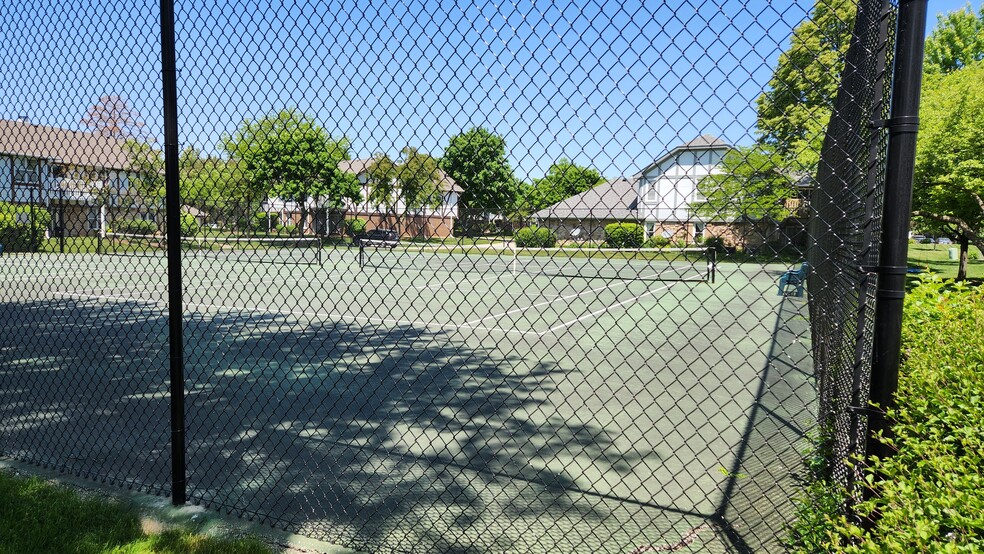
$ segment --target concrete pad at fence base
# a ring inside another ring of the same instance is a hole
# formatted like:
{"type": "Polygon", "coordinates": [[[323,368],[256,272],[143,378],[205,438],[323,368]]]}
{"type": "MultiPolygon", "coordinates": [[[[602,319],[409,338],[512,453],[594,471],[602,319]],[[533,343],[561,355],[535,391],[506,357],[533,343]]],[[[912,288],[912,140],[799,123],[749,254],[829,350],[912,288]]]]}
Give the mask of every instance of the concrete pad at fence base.
{"type": "Polygon", "coordinates": [[[120,503],[135,510],[139,515],[144,533],[155,534],[171,529],[182,529],[213,537],[234,539],[251,536],[268,545],[275,552],[286,554],[365,554],[357,551],[308,537],[282,531],[190,504],[178,507],[172,505],[169,498],[156,496],[91,481],[63,473],[6,459],[0,459],[0,470],[23,477],[36,477],[55,484],[67,487],[86,497],[95,496],[120,503]]]}

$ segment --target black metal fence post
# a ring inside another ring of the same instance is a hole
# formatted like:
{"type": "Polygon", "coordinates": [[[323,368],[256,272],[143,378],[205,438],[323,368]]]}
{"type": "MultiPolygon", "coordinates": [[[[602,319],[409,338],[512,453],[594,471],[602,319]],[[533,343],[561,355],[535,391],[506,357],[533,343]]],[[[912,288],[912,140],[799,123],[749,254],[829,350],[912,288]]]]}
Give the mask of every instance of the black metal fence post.
{"type": "Polygon", "coordinates": [[[161,46],[165,148],[165,195],[168,279],[168,296],[171,416],[172,486],[172,504],[182,506],[186,501],[184,390],[183,313],[182,299],[180,201],[178,174],[178,141],[176,67],[173,0],[161,0],[161,46]]]}
{"type": "Polygon", "coordinates": [[[870,412],[866,452],[877,457],[891,456],[892,451],[877,436],[891,436],[891,427],[884,411],[893,405],[898,382],[903,305],[907,264],[908,234],[910,223],[912,187],[915,158],[927,4],[927,0],[903,0],[899,6],[891,116],[888,123],[889,139],[887,158],[884,210],[879,265],[870,394],[870,400],[874,407],[870,412]]]}

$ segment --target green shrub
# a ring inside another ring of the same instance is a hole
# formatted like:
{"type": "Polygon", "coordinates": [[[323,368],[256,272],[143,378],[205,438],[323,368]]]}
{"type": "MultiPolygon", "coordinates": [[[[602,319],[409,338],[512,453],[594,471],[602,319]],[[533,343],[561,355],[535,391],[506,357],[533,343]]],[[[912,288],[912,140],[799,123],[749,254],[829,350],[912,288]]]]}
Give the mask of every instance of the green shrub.
{"type": "Polygon", "coordinates": [[[255,212],[250,222],[250,230],[253,232],[263,233],[276,232],[280,225],[279,216],[276,214],[271,214],[263,210],[255,212]]]}
{"type": "Polygon", "coordinates": [[[550,228],[535,226],[528,226],[515,231],[514,238],[517,247],[524,248],[552,248],[556,246],[557,239],[555,234],[550,228]]]}
{"type": "Polygon", "coordinates": [[[181,213],[180,222],[180,231],[182,236],[187,237],[192,237],[198,234],[200,227],[199,223],[196,217],[189,213],[181,213]]]}
{"type": "Polygon", "coordinates": [[[653,236],[646,240],[643,247],[650,248],[663,248],[668,247],[671,241],[670,238],[661,236],[653,236]]]}
{"type": "Polygon", "coordinates": [[[113,232],[125,234],[148,235],[156,234],[159,230],[155,221],[149,221],[133,219],[124,219],[113,223],[112,228],[113,232]]]}
{"type": "Polygon", "coordinates": [[[38,251],[45,238],[47,230],[51,222],[51,214],[44,207],[34,206],[33,211],[30,205],[22,205],[0,202],[0,244],[4,244],[4,252],[33,252],[38,251]]]}
{"type": "Polygon", "coordinates": [[[721,237],[713,237],[706,237],[704,241],[703,240],[703,245],[708,248],[712,248],[720,253],[724,253],[726,248],[724,239],[721,237]]]}
{"type": "Polygon", "coordinates": [[[615,223],[604,226],[606,246],[612,248],[638,248],[642,246],[644,241],[645,233],[643,226],[635,223],[615,223]]]}
{"type": "Polygon", "coordinates": [[[984,436],[979,427],[984,418],[984,325],[984,288],[969,288],[931,276],[921,280],[906,296],[903,332],[903,359],[895,408],[889,410],[889,419],[895,422],[893,439],[883,439],[896,453],[891,458],[871,460],[866,472],[874,494],[854,509],[862,519],[876,513],[880,514],[868,530],[838,514],[836,508],[815,500],[806,509],[814,513],[810,538],[817,546],[809,546],[801,535],[795,546],[799,552],[984,552],[984,449],[984,436]]]}
{"type": "Polygon", "coordinates": [[[350,237],[354,237],[365,232],[368,224],[366,220],[358,217],[346,221],[346,232],[350,237]]]}

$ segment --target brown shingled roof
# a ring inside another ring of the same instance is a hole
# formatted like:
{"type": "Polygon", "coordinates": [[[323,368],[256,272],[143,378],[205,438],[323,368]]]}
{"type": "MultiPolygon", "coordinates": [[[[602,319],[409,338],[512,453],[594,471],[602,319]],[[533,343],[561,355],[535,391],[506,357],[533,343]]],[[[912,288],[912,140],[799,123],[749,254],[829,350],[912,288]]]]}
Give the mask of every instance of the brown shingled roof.
{"type": "MultiPolygon", "coordinates": [[[[362,158],[364,159],[343,160],[339,164],[339,169],[351,174],[358,175],[367,172],[369,167],[374,160],[371,158],[362,158]]],[[[464,191],[455,181],[442,170],[438,169],[441,181],[441,190],[460,193],[464,191]]]]}
{"type": "Polygon", "coordinates": [[[30,123],[25,121],[0,119],[0,154],[45,159],[58,159],[60,163],[93,168],[125,170],[130,168],[129,157],[123,140],[94,133],[77,131],[30,123]]]}

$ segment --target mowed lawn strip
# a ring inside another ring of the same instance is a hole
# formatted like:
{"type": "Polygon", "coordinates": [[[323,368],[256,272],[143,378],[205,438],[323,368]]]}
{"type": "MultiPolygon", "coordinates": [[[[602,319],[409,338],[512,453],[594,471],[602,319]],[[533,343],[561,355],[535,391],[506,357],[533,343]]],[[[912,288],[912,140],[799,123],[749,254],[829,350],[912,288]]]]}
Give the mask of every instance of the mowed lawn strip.
{"type": "Polygon", "coordinates": [[[24,478],[0,470],[0,554],[85,553],[138,554],[146,553],[241,554],[270,554],[269,548],[256,539],[224,539],[210,537],[178,529],[167,530],[157,534],[146,534],[142,531],[141,520],[136,511],[119,503],[96,497],[87,498],[66,487],[50,484],[36,477],[24,478]]]}

